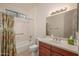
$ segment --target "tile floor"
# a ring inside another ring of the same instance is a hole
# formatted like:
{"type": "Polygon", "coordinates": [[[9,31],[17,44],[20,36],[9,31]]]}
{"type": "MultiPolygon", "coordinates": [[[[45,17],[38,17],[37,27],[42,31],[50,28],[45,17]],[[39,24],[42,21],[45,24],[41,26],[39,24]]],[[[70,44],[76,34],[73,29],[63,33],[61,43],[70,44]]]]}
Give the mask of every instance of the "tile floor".
{"type": "Polygon", "coordinates": [[[29,50],[25,51],[24,51],[17,54],[17,56],[31,56],[31,53],[33,53],[29,50]]]}
{"type": "MultiPolygon", "coordinates": [[[[25,51],[22,52],[17,54],[17,56],[32,56],[32,52],[29,50],[25,51]]],[[[37,54],[36,56],[38,56],[38,51],[37,54]]]]}

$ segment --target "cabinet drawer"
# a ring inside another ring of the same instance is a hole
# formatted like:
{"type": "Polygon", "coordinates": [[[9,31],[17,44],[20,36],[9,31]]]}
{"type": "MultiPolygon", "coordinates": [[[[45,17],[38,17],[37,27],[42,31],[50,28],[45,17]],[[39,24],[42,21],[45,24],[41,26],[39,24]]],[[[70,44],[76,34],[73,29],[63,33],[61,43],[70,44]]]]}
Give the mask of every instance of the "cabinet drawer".
{"type": "Polygon", "coordinates": [[[50,45],[42,42],[39,42],[39,46],[42,46],[48,49],[50,49],[50,45]]]}
{"type": "Polygon", "coordinates": [[[40,46],[39,47],[39,55],[42,56],[40,55],[45,56],[49,56],[50,54],[50,50],[44,47],[40,46]]]}
{"type": "Polygon", "coordinates": [[[51,51],[53,51],[65,56],[78,56],[78,54],[73,53],[69,51],[64,50],[60,48],[53,46],[52,47],[51,51]]]}

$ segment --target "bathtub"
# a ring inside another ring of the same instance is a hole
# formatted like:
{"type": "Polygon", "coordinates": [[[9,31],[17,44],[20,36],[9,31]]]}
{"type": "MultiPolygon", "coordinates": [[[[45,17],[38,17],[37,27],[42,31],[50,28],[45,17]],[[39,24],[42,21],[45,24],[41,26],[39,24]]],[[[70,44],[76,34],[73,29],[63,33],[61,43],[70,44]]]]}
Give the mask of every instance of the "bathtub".
{"type": "Polygon", "coordinates": [[[29,48],[29,44],[30,46],[29,42],[25,41],[24,41],[20,43],[16,43],[16,47],[17,53],[18,54],[24,51],[27,51],[29,48]]]}

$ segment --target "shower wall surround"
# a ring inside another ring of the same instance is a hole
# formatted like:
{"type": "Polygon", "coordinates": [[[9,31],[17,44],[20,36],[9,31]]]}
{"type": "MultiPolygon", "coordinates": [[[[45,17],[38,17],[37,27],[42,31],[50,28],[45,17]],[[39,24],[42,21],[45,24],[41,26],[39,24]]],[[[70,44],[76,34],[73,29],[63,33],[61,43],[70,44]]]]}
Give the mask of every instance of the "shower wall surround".
{"type": "Polygon", "coordinates": [[[32,21],[27,19],[21,18],[15,18],[14,21],[15,21],[14,25],[15,37],[16,43],[17,55],[22,52],[26,50],[28,50],[30,44],[29,39],[30,34],[31,35],[30,31],[30,27],[29,26],[31,22],[29,21],[32,21]]]}

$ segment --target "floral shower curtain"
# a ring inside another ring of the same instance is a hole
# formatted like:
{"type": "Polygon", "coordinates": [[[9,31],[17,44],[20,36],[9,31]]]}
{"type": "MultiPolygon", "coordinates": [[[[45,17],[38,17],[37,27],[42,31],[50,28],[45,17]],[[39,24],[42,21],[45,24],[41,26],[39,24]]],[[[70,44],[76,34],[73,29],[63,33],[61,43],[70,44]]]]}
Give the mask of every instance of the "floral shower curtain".
{"type": "Polygon", "coordinates": [[[1,48],[1,55],[4,56],[15,56],[16,55],[16,51],[15,40],[13,39],[15,39],[14,26],[14,17],[10,15],[2,13],[2,20],[3,30],[2,35],[3,33],[2,37],[1,48]]]}

